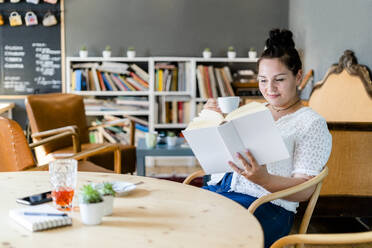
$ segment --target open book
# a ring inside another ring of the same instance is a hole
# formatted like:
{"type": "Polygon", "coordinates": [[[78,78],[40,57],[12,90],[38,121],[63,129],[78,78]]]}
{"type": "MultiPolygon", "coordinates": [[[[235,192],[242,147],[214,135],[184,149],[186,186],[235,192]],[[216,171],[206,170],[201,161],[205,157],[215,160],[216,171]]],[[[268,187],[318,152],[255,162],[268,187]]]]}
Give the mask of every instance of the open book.
{"type": "Polygon", "coordinates": [[[237,109],[230,113],[224,118],[221,114],[214,111],[207,110],[203,110],[198,117],[194,118],[187,128],[182,132],[185,138],[206,174],[228,172],[232,171],[231,167],[228,165],[228,161],[232,161],[240,167],[244,168],[239,159],[238,160],[235,153],[239,152],[245,157],[244,151],[248,148],[260,165],[265,164],[289,158],[289,154],[280,134],[275,125],[274,120],[268,108],[262,103],[252,102],[237,109]]]}

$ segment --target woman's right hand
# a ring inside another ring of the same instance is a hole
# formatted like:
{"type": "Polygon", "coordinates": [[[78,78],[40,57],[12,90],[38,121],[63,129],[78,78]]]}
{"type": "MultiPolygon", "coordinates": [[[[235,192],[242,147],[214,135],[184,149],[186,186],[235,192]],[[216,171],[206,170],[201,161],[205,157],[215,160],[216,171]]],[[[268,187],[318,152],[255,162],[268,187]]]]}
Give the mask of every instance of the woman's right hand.
{"type": "Polygon", "coordinates": [[[213,98],[209,98],[206,103],[203,107],[203,109],[205,109],[215,111],[221,114],[222,114],[222,112],[220,108],[218,107],[217,100],[213,98]]]}

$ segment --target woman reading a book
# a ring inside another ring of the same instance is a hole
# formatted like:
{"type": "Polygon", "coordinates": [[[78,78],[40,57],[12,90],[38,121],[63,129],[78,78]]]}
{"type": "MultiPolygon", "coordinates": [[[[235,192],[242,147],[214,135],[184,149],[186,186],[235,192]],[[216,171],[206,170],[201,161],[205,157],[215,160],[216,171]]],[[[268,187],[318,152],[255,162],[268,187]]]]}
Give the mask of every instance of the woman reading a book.
{"type": "MultiPolygon", "coordinates": [[[[258,62],[258,73],[259,89],[267,102],[266,106],[269,108],[290,155],[288,159],[260,166],[252,155],[247,149],[245,156],[250,159],[245,160],[241,154],[237,154],[238,159],[243,163],[244,169],[239,168],[232,161],[228,164],[233,168],[234,173],[227,173],[223,175],[211,175],[211,180],[205,188],[225,196],[248,208],[251,203],[258,198],[271,192],[275,192],[303,183],[321,172],[329,157],[332,144],[332,139],[327,127],[325,119],[308,107],[302,105],[296,88],[300,83],[302,75],[302,64],[293,40],[291,31],[274,29],[270,32],[270,36],[266,42],[266,48],[263,52],[258,62]]],[[[265,247],[269,247],[274,241],[289,233],[292,225],[298,202],[307,200],[314,191],[315,187],[292,195],[284,199],[279,199],[263,205],[256,210],[255,215],[263,227],[265,239],[265,247]]],[[[203,108],[220,112],[216,100],[210,98],[203,108]]]]}

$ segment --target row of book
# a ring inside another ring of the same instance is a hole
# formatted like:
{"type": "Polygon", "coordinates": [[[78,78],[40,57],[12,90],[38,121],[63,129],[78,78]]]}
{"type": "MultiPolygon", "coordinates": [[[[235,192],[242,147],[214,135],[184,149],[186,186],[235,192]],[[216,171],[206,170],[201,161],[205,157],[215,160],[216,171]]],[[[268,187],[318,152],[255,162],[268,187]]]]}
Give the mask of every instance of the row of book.
{"type": "Polygon", "coordinates": [[[177,97],[167,96],[160,96],[158,100],[155,104],[155,123],[164,124],[181,124],[190,122],[190,99],[188,98],[177,97]]]}
{"type": "Polygon", "coordinates": [[[108,62],[103,62],[101,65],[97,63],[81,63],[72,65],[71,78],[71,89],[77,91],[146,91],[149,89],[148,78],[149,80],[148,73],[146,72],[136,64],[129,65],[124,63],[108,62]]]}
{"type": "MultiPolygon", "coordinates": [[[[92,129],[89,134],[90,143],[101,143],[105,142],[126,144],[130,144],[130,132],[129,127],[131,118],[137,118],[135,117],[130,117],[124,118],[124,123],[122,120],[117,117],[113,116],[106,116],[102,119],[97,119],[91,123],[93,127],[94,126],[100,125],[104,123],[108,123],[113,122],[120,120],[120,125],[104,125],[95,129],[92,129]]],[[[148,132],[148,126],[146,125],[146,121],[141,121],[141,123],[135,123],[135,144],[138,144],[138,140],[145,137],[145,133],[148,132]]]]}
{"type": "Polygon", "coordinates": [[[175,64],[169,63],[159,63],[155,64],[155,91],[187,91],[188,89],[187,85],[191,84],[189,83],[190,68],[190,63],[180,62],[175,64]]]}
{"type": "Polygon", "coordinates": [[[148,101],[142,101],[141,99],[141,102],[135,100],[131,100],[126,98],[119,98],[119,97],[115,99],[104,99],[88,98],[84,98],[84,103],[86,112],[87,111],[145,111],[149,109],[149,106],[148,101]]]}
{"type": "Polygon", "coordinates": [[[234,96],[235,94],[231,85],[233,79],[229,67],[225,66],[221,68],[216,68],[212,66],[198,65],[197,68],[197,83],[198,81],[197,88],[198,88],[197,92],[200,98],[216,98],[220,96],[224,97],[225,96],[234,96]]]}

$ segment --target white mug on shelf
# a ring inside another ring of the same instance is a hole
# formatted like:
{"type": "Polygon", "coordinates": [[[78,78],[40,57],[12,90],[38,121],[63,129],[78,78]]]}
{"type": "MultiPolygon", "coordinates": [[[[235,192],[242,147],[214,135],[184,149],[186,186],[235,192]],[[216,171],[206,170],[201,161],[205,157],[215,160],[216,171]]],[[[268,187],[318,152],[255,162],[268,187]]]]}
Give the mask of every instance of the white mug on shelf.
{"type": "Polygon", "coordinates": [[[145,134],[145,140],[147,149],[148,148],[155,148],[157,141],[157,136],[158,136],[157,132],[149,132],[145,134]]]}
{"type": "Polygon", "coordinates": [[[240,100],[241,99],[237,96],[229,96],[227,97],[219,97],[217,100],[218,105],[221,110],[224,114],[227,114],[238,108],[240,100]]]}

